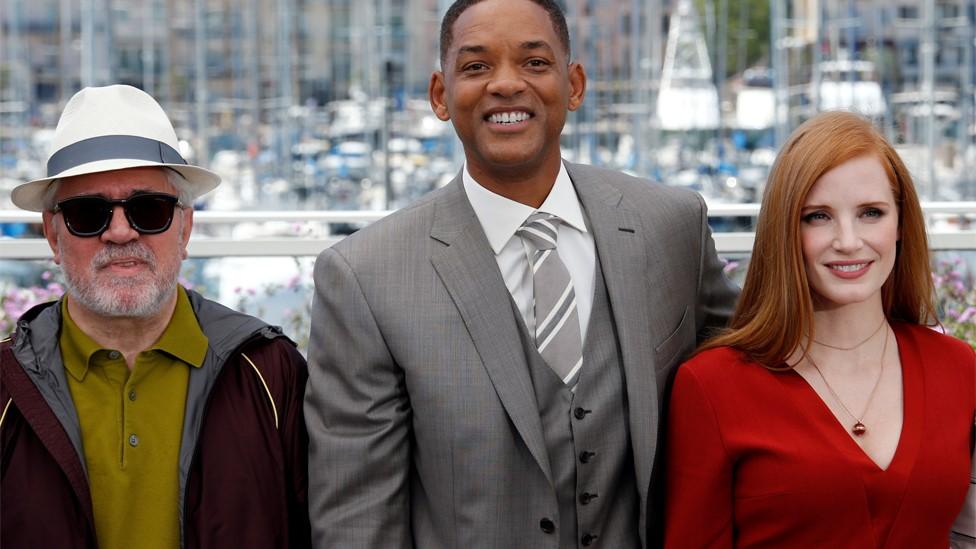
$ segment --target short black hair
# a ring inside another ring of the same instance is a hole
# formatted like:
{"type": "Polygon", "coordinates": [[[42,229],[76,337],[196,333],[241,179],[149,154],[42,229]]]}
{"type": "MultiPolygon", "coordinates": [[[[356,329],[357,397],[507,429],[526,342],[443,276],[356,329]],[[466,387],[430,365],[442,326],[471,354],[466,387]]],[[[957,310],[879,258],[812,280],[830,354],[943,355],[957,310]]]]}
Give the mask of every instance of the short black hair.
{"type": "MultiPolygon", "coordinates": [[[[453,41],[453,26],[462,13],[474,5],[484,0],[456,0],[448,9],[442,20],[440,31],[440,60],[442,68],[447,58],[448,50],[453,41]]],[[[542,7],[548,14],[556,34],[568,57],[571,52],[570,38],[567,24],[563,9],[555,0],[528,0],[542,7]]]]}

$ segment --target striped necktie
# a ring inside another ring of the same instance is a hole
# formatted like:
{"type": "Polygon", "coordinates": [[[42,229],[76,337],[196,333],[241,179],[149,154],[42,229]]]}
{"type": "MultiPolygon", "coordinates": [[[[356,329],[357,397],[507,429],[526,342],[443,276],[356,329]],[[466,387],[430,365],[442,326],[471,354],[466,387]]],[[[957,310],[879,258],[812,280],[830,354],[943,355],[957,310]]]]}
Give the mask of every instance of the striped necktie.
{"type": "Polygon", "coordinates": [[[534,247],[531,264],[533,280],[535,323],[535,340],[538,351],[548,365],[568,387],[575,391],[582,364],[582,347],[575,292],[570,274],[560,258],[556,248],[559,218],[551,214],[536,212],[530,216],[516,232],[534,247]]]}

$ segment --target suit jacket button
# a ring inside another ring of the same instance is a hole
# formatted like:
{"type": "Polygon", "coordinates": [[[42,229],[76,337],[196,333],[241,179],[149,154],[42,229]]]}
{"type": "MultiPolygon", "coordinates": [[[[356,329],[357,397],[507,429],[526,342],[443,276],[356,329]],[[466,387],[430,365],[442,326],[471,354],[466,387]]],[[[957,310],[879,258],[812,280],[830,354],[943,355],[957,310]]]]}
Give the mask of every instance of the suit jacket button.
{"type": "Polygon", "coordinates": [[[581,504],[586,505],[598,497],[598,494],[585,492],[579,496],[579,500],[581,504]]]}
{"type": "Polygon", "coordinates": [[[548,518],[541,519],[539,524],[542,531],[547,534],[552,534],[555,530],[555,524],[548,518]]]}
{"type": "Polygon", "coordinates": [[[573,413],[574,417],[578,420],[582,420],[587,414],[591,413],[591,410],[587,410],[581,407],[576,407],[573,413]]]}
{"type": "Polygon", "coordinates": [[[597,535],[590,534],[586,534],[581,538],[581,542],[583,546],[588,546],[592,544],[598,537],[597,535]]]}
{"type": "Polygon", "coordinates": [[[582,451],[579,456],[579,461],[584,464],[590,463],[591,458],[595,456],[595,452],[582,451]]]}

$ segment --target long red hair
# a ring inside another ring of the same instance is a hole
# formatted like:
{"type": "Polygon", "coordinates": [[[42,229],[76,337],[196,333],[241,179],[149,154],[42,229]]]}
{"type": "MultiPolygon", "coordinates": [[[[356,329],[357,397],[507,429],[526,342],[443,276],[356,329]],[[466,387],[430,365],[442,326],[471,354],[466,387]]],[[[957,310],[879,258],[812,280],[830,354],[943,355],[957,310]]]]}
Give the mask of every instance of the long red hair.
{"type": "Polygon", "coordinates": [[[813,301],[802,254],[800,230],[801,210],[811,188],[825,173],[849,160],[866,155],[876,155],[884,167],[899,213],[899,240],[894,267],[881,290],[884,313],[888,319],[919,324],[933,324],[935,319],[929,253],[922,211],[910,174],[892,146],[869,121],[853,113],[836,111],[819,114],[798,127],[783,146],[770,172],[757,222],[754,246],[743,289],[729,328],[704,344],[700,350],[728,345],[743,352],[751,359],[769,368],[779,368],[807,337],[813,338],[813,301]]]}

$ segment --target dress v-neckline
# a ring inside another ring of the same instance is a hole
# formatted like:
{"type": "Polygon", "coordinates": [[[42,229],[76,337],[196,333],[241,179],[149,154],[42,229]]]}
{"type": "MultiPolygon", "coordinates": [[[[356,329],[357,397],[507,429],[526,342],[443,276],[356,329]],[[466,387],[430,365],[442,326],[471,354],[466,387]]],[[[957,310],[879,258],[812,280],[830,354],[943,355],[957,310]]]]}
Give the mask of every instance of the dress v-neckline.
{"type": "Polygon", "coordinates": [[[887,467],[882,468],[853,438],[846,427],[807,380],[794,369],[789,370],[804,387],[810,401],[816,401],[812,408],[814,413],[829,426],[824,431],[838,450],[860,462],[864,462],[872,468],[871,472],[884,474],[900,466],[907,459],[906,455],[909,451],[908,445],[915,446],[909,438],[917,432],[916,423],[923,420],[920,409],[923,392],[921,387],[922,379],[914,361],[916,357],[906,357],[897,325],[892,324],[892,329],[896,340],[902,379],[902,425],[895,451],[887,467]]]}

